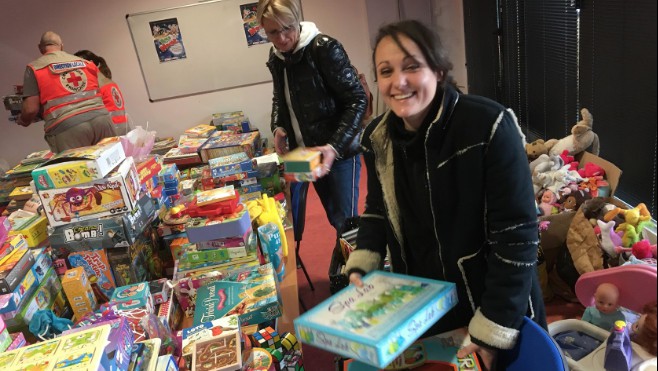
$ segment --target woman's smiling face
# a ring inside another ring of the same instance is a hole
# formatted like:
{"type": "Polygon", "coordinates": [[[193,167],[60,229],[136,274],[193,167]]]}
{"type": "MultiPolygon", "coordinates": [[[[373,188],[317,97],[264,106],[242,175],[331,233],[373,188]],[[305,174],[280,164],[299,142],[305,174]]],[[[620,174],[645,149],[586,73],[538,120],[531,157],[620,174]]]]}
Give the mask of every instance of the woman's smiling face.
{"type": "Polygon", "coordinates": [[[375,64],[378,87],[385,102],[397,116],[403,119],[406,128],[413,131],[418,130],[429,110],[430,105],[436,93],[440,74],[430,68],[420,48],[409,38],[398,33],[399,42],[408,54],[399,46],[391,36],[384,37],[376,47],[375,56],[375,64]]]}

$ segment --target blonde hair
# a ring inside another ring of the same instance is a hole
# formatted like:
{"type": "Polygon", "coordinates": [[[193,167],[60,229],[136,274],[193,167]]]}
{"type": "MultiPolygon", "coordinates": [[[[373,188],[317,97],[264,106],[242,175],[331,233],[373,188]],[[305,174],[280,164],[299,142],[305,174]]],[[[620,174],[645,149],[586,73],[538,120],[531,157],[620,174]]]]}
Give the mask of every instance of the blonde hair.
{"type": "Polygon", "coordinates": [[[259,0],[257,8],[257,21],[262,25],[263,17],[277,22],[280,26],[298,25],[302,19],[300,0],[259,0]]]}

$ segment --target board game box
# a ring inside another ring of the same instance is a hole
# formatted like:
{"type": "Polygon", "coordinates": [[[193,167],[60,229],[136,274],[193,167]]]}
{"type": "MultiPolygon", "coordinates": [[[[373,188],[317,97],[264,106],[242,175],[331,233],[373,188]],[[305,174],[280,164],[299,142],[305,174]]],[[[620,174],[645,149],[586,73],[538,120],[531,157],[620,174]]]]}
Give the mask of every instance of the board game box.
{"type": "Polygon", "coordinates": [[[295,330],[302,343],[315,346],[374,366],[382,368],[389,364],[457,303],[456,284],[448,282],[426,279],[382,271],[374,271],[363,277],[363,287],[350,285],[303,314],[294,321],[295,330]]]}

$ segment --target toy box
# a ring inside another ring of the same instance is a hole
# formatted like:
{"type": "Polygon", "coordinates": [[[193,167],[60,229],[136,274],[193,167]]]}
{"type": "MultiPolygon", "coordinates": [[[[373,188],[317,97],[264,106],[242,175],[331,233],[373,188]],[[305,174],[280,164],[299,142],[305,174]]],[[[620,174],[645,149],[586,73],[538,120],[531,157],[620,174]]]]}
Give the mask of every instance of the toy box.
{"type": "Polygon", "coordinates": [[[235,153],[235,154],[214,158],[209,160],[208,163],[211,169],[213,178],[218,178],[230,175],[241,172],[253,171],[253,166],[252,159],[244,152],[235,153]]]}
{"type": "Polygon", "coordinates": [[[110,329],[108,336],[109,343],[104,350],[106,356],[101,365],[105,371],[116,370],[128,370],[133,343],[132,331],[126,319],[122,317],[117,318],[95,323],[85,324],[81,327],[77,327],[63,332],[61,336],[65,336],[76,333],[80,333],[92,328],[96,328],[109,325],[110,329]]]}
{"type": "Polygon", "coordinates": [[[48,237],[47,230],[48,223],[46,217],[41,215],[34,215],[33,217],[20,219],[14,224],[12,229],[9,233],[10,236],[22,234],[29,247],[38,247],[48,237]]]}
{"type": "Polygon", "coordinates": [[[27,325],[37,310],[48,309],[53,306],[62,288],[60,281],[52,268],[46,274],[46,276],[42,283],[38,285],[37,289],[28,299],[23,301],[15,311],[8,312],[1,315],[9,327],[13,330],[17,330],[21,329],[27,325]]]}
{"type": "Polygon", "coordinates": [[[73,310],[75,318],[79,319],[88,312],[95,310],[97,303],[86,273],[83,267],[78,267],[67,270],[62,279],[61,284],[65,292],[69,302],[73,310]]]}
{"type": "Polygon", "coordinates": [[[194,348],[194,344],[198,341],[211,338],[224,332],[231,331],[239,331],[240,329],[239,319],[237,315],[231,315],[207,322],[188,328],[184,328],[182,331],[182,356],[188,368],[192,367],[192,356],[194,348]]]}
{"type": "Polygon", "coordinates": [[[54,156],[42,166],[32,171],[32,177],[34,180],[37,190],[46,190],[56,188],[66,188],[104,178],[109,173],[127,157],[120,142],[115,142],[104,145],[100,145],[76,148],[63,151],[54,156]]]}
{"type": "Polygon", "coordinates": [[[106,251],[113,273],[117,286],[123,286],[148,280],[149,274],[147,270],[148,264],[143,251],[133,243],[130,247],[119,247],[108,249],[106,251]]]}
{"type": "Polygon", "coordinates": [[[228,237],[243,236],[251,227],[251,222],[249,214],[246,210],[242,210],[223,219],[201,218],[192,218],[186,225],[187,236],[190,242],[195,243],[201,241],[208,241],[228,237]]]}
{"type": "Polygon", "coordinates": [[[22,332],[19,332],[15,333],[10,333],[10,337],[12,338],[12,342],[6,350],[9,351],[13,350],[18,349],[28,344],[23,333],[22,332]]]}
{"type": "Polygon", "coordinates": [[[270,263],[248,270],[233,272],[221,281],[213,282],[201,287],[197,290],[196,307],[194,314],[194,324],[196,325],[232,314],[239,314],[241,325],[249,325],[262,323],[281,316],[282,312],[282,305],[272,265],[270,263]]]}
{"type": "Polygon", "coordinates": [[[40,284],[45,278],[45,276],[48,271],[53,265],[52,259],[49,253],[44,246],[43,248],[33,249],[31,251],[33,254],[35,261],[31,268],[31,272],[32,271],[36,280],[40,284]]]}
{"type": "Polygon", "coordinates": [[[13,292],[2,295],[0,295],[0,314],[17,310],[23,303],[23,301],[28,299],[32,294],[39,284],[36,279],[32,270],[29,270],[25,276],[13,292]]]}
{"type": "Polygon", "coordinates": [[[96,249],[98,250],[83,251],[71,253],[68,257],[68,260],[72,268],[79,267],[83,267],[87,276],[93,282],[95,282],[102,293],[109,298],[113,295],[116,286],[108,259],[104,249],[96,249]]]}
{"type": "Polygon", "coordinates": [[[132,211],[136,204],[140,187],[139,181],[132,157],[129,157],[119,165],[116,170],[103,179],[99,179],[79,186],[37,191],[40,197],[50,225],[54,227],[77,221],[93,219],[125,212],[132,211]]]}
{"type": "Polygon", "coordinates": [[[286,173],[306,173],[316,171],[314,170],[320,166],[322,153],[317,150],[308,150],[305,148],[299,147],[282,156],[281,160],[283,161],[284,167],[286,173]]]}
{"type": "Polygon", "coordinates": [[[194,343],[192,366],[192,370],[199,370],[203,369],[208,370],[225,371],[240,370],[242,365],[241,345],[239,331],[227,331],[208,339],[200,340],[194,343]]]}
{"type": "Polygon", "coordinates": [[[155,207],[150,197],[146,195],[139,199],[134,210],[129,213],[123,213],[119,215],[107,216],[102,218],[78,221],[53,228],[49,240],[51,246],[58,257],[67,257],[71,252],[75,252],[105,248],[126,247],[134,243],[138,236],[155,217],[155,207]]]}
{"type": "MultiPolygon", "coordinates": [[[[197,250],[205,250],[223,248],[235,248],[244,247],[248,245],[250,238],[253,232],[252,228],[249,228],[242,236],[228,237],[222,238],[206,241],[202,241],[196,242],[196,246],[197,250]]],[[[251,253],[255,253],[255,251],[244,251],[248,254],[251,253]]],[[[238,256],[232,255],[233,258],[238,256]]]]}
{"type": "Polygon", "coordinates": [[[294,321],[295,330],[302,343],[312,345],[378,367],[384,367],[392,361],[457,303],[456,285],[452,283],[380,271],[374,271],[363,277],[363,287],[349,286],[303,314],[294,321]]]}
{"type": "Polygon", "coordinates": [[[34,263],[34,255],[25,247],[19,247],[21,248],[16,248],[4,258],[0,264],[0,294],[4,294],[11,293],[18,285],[34,263]]]}
{"type": "Polygon", "coordinates": [[[593,163],[601,167],[605,172],[605,179],[610,186],[610,193],[607,195],[599,195],[599,197],[607,197],[612,198],[619,183],[620,178],[622,173],[622,170],[612,163],[604,159],[589,152],[585,151],[575,156],[575,161],[579,161],[579,169],[584,167],[586,163],[593,163]]]}
{"type": "Polygon", "coordinates": [[[134,284],[120,287],[116,289],[111,301],[119,310],[144,309],[150,313],[154,313],[154,306],[148,283],[144,282],[134,284]]]}
{"type": "MultiPolygon", "coordinates": [[[[460,371],[475,371],[482,370],[476,355],[472,352],[463,358],[458,358],[456,354],[458,350],[470,342],[468,333],[466,328],[460,328],[455,330],[443,333],[420,340],[414,343],[404,350],[402,354],[393,360],[385,370],[417,369],[422,370],[424,366],[430,369],[436,369],[460,371]]],[[[381,369],[356,361],[350,359],[343,362],[343,371],[376,371],[381,369]]]]}
{"type": "Polygon", "coordinates": [[[149,282],[149,290],[153,299],[154,305],[158,305],[167,302],[169,297],[171,293],[171,284],[169,283],[167,278],[163,278],[149,282]]]}
{"type": "Polygon", "coordinates": [[[44,371],[65,369],[70,370],[99,370],[103,361],[106,356],[105,351],[111,326],[105,325],[99,327],[86,329],[78,333],[71,334],[20,348],[12,351],[0,354],[0,363],[5,371],[32,370],[44,370],[44,371]]]}
{"type": "Polygon", "coordinates": [[[136,164],[136,168],[140,184],[144,184],[153,178],[157,176],[162,167],[157,156],[152,155],[143,161],[136,164]]]}

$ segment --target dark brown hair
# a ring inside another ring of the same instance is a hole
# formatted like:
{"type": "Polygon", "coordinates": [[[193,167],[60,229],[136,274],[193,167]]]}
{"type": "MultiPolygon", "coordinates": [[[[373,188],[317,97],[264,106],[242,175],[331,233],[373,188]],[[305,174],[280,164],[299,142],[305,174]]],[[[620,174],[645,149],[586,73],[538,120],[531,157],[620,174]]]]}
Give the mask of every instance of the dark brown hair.
{"type": "Polygon", "coordinates": [[[88,50],[80,50],[74,54],[74,55],[85,59],[94,63],[98,67],[99,71],[109,79],[112,79],[112,74],[105,60],[101,57],[88,50]]]}

